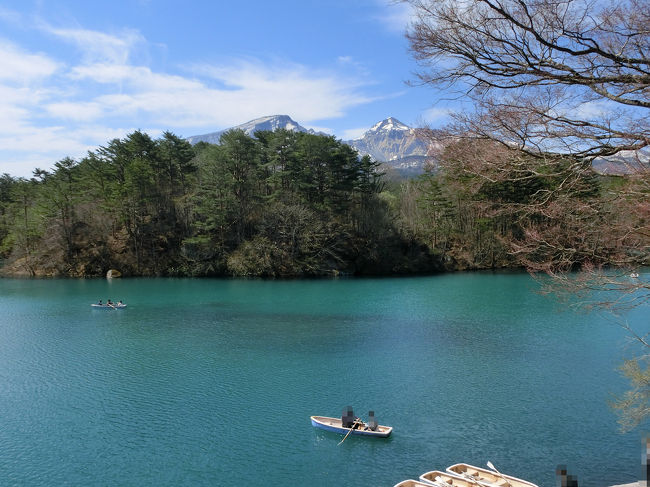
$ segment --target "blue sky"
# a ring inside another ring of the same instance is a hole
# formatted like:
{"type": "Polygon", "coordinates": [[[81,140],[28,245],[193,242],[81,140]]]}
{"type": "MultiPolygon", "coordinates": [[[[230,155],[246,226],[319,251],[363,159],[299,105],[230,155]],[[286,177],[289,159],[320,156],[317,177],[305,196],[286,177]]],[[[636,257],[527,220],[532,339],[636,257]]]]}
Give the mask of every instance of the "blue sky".
{"type": "Polygon", "coordinates": [[[228,2],[219,0],[205,1],[140,0],[101,2],[82,0],[4,0],[0,6],[0,173],[29,177],[35,167],[48,169],[65,155],[78,159],[111,139],[140,128],[157,138],[165,129],[184,137],[220,130],[264,115],[287,114],[303,125],[327,132],[343,139],[353,138],[390,115],[410,125],[442,123],[448,107],[431,88],[407,86],[416,69],[403,34],[410,15],[405,6],[385,0],[293,0],[228,2]]]}

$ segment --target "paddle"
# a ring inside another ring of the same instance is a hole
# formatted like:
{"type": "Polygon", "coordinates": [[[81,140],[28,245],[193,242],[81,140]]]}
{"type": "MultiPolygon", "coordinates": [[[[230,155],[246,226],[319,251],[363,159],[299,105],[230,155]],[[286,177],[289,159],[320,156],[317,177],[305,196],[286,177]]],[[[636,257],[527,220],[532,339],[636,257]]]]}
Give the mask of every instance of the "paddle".
{"type": "Polygon", "coordinates": [[[506,486],[510,487],[511,485],[508,481],[494,466],[490,461],[487,461],[487,466],[498,474],[505,482],[505,486],[506,486]]]}
{"type": "Polygon", "coordinates": [[[109,306],[115,310],[117,310],[117,308],[110,303],[107,303],[109,306]]]}
{"type": "Polygon", "coordinates": [[[343,443],[348,436],[352,431],[357,423],[361,421],[361,419],[357,417],[348,432],[343,439],[337,446],[343,443]]]}

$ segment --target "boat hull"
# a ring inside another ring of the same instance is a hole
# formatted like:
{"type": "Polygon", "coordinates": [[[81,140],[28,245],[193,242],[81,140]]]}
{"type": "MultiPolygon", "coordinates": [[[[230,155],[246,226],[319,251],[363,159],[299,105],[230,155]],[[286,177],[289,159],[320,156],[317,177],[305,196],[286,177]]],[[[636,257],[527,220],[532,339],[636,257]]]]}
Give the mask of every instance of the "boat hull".
{"type": "Polygon", "coordinates": [[[92,309],[122,309],[127,307],[127,305],[126,304],[118,305],[114,305],[110,306],[110,305],[91,304],[92,309]]]}
{"type": "Polygon", "coordinates": [[[407,479],[407,480],[402,481],[395,485],[394,487],[430,487],[430,484],[426,483],[425,483],[411,479],[407,479]]]}
{"type": "Polygon", "coordinates": [[[437,470],[433,470],[420,475],[419,480],[422,483],[426,485],[440,487],[477,487],[476,482],[463,478],[448,472],[444,472],[437,470]]]}
{"type": "Polygon", "coordinates": [[[384,438],[390,436],[393,428],[388,426],[379,425],[376,431],[365,429],[353,429],[342,426],[342,422],[340,418],[335,418],[315,416],[311,416],[311,422],[313,426],[324,430],[345,435],[349,433],[352,435],[362,436],[379,437],[384,438]]]}
{"type": "Polygon", "coordinates": [[[476,484],[480,484],[486,487],[502,486],[509,487],[538,487],[536,484],[513,476],[499,473],[479,467],[463,463],[459,463],[451,466],[446,469],[448,473],[465,479],[469,479],[476,484]]]}

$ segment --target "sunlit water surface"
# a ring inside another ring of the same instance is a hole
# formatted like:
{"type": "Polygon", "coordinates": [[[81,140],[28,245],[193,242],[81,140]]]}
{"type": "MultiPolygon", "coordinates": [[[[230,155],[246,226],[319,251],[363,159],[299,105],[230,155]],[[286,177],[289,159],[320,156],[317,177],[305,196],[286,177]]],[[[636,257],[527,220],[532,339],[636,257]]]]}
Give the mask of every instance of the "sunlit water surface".
{"type": "MultiPolygon", "coordinates": [[[[565,463],[583,487],[633,482],[641,472],[641,431],[620,435],[608,401],[627,386],[615,368],[632,352],[621,327],[599,314],[573,310],[537,293],[538,285],[526,274],[469,273],[416,278],[291,281],[156,279],[90,280],[0,280],[0,485],[135,485],[139,486],[224,485],[384,486],[462,461],[484,466],[489,459],[498,469],[549,487],[555,485],[555,466],[565,463]],[[311,427],[309,415],[338,416],[348,404],[363,418],[371,408],[381,424],[393,425],[395,434],[387,440],[350,437],[339,447],[340,436],[311,427]],[[89,305],[99,299],[125,300],[126,310],[93,310],[89,305]]],[[[647,310],[634,310],[627,322],[647,330],[647,310]]]]}

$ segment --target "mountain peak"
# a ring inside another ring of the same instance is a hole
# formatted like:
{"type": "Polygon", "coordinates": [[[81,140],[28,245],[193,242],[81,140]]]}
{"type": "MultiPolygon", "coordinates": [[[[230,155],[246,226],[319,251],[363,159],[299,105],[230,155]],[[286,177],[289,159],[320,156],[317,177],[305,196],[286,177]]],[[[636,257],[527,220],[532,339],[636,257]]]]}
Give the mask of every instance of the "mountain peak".
{"type": "Polygon", "coordinates": [[[421,170],[428,152],[428,146],[427,142],[418,138],[415,130],[393,117],[390,117],[377,123],[360,138],[347,142],[356,149],[360,156],[368,155],[378,161],[383,162],[401,171],[416,173],[421,170]]]}
{"type": "MultiPolygon", "coordinates": [[[[387,164],[404,173],[415,174],[421,171],[428,152],[428,146],[427,142],[418,138],[415,130],[393,117],[389,117],[377,123],[360,138],[354,140],[344,141],[357,151],[360,156],[369,155],[374,159],[387,164]]],[[[203,135],[192,136],[186,139],[192,144],[203,141],[214,144],[219,144],[221,135],[228,130],[235,129],[243,130],[248,136],[254,136],[255,132],[263,130],[273,131],[283,129],[299,132],[315,133],[313,129],[308,130],[293,120],[290,116],[280,114],[261,117],[231,128],[203,135]]]]}
{"type": "Polygon", "coordinates": [[[394,117],[390,117],[377,123],[368,131],[371,132],[388,131],[393,130],[408,131],[412,129],[410,127],[402,123],[394,117]]]}
{"type": "Polygon", "coordinates": [[[263,130],[274,131],[280,129],[293,130],[291,131],[314,133],[311,129],[307,129],[296,122],[289,115],[271,115],[258,118],[236,126],[231,128],[207,134],[194,136],[186,138],[191,144],[195,144],[201,141],[216,144],[218,144],[222,134],[231,129],[238,129],[244,131],[248,136],[253,136],[255,132],[263,130]]]}

